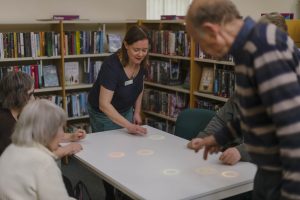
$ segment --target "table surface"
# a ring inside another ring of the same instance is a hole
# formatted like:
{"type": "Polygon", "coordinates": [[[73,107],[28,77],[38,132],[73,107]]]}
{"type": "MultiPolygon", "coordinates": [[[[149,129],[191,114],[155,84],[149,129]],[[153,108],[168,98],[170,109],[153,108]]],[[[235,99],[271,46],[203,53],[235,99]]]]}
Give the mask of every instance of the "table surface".
{"type": "Polygon", "coordinates": [[[256,170],[255,165],[245,162],[240,162],[233,166],[224,165],[218,159],[219,155],[211,155],[206,161],[202,159],[203,152],[196,153],[186,147],[188,141],[184,139],[148,126],[144,126],[149,130],[147,136],[139,136],[128,134],[125,129],[121,129],[96,133],[88,134],[86,138],[80,142],[84,149],[75,155],[82,163],[92,170],[98,175],[134,199],[163,200],[192,199],[218,199],[223,198],[251,190],[253,186],[253,180],[256,170]]]}

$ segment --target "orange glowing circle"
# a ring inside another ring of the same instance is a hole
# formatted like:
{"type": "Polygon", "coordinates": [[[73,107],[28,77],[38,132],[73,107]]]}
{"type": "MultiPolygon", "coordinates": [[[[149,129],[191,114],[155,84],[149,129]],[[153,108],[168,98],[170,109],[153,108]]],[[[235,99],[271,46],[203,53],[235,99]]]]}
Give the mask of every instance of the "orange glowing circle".
{"type": "Polygon", "coordinates": [[[114,158],[121,158],[125,156],[125,153],[123,152],[111,152],[110,154],[109,152],[109,157],[114,158]]]}
{"type": "Polygon", "coordinates": [[[235,171],[224,171],[223,173],[222,171],[222,176],[229,178],[234,178],[240,175],[239,174],[239,173],[235,171]]]}
{"type": "Polygon", "coordinates": [[[136,152],[138,155],[145,156],[153,155],[154,153],[154,151],[150,149],[141,149],[136,152]]]}

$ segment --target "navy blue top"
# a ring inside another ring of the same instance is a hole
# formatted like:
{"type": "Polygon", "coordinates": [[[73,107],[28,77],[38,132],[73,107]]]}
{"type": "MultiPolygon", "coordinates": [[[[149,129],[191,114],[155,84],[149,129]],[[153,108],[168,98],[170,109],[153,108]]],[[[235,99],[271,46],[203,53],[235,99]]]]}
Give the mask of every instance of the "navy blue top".
{"type": "Polygon", "coordinates": [[[139,95],[143,89],[143,79],[145,74],[145,70],[141,67],[137,75],[133,79],[129,79],[125,73],[124,68],[119,59],[117,53],[114,53],[105,60],[102,65],[101,69],[98,74],[97,79],[89,93],[88,100],[89,104],[96,110],[103,112],[99,108],[99,99],[100,87],[101,85],[105,88],[109,90],[114,91],[113,97],[111,103],[118,112],[121,113],[125,112],[133,107],[139,95]]]}

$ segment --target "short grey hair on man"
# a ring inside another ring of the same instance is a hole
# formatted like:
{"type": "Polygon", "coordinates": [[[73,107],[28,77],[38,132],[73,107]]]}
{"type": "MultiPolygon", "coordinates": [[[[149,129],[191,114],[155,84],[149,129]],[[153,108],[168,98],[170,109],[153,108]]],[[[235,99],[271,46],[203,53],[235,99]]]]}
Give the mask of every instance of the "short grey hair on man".
{"type": "Polygon", "coordinates": [[[189,23],[196,28],[200,28],[200,27],[203,23],[208,22],[219,24],[225,23],[225,24],[235,19],[240,19],[241,17],[235,5],[229,0],[194,0],[191,4],[188,10],[186,18],[187,23],[189,23]]]}
{"type": "Polygon", "coordinates": [[[46,148],[55,137],[58,131],[58,129],[66,123],[67,116],[64,110],[48,100],[42,99],[38,100],[35,100],[27,104],[22,111],[18,120],[16,124],[15,129],[12,135],[12,143],[21,146],[34,146],[36,143],[43,144],[46,148]]]}

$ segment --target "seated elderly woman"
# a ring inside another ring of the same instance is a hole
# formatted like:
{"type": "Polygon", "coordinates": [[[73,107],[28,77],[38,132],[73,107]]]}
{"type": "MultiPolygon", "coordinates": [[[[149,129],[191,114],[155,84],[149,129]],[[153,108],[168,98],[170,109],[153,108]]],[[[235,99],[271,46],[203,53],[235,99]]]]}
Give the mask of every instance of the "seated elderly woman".
{"type": "Polygon", "coordinates": [[[73,198],[69,197],[63,182],[61,172],[55,161],[56,155],[51,153],[58,149],[59,143],[62,139],[64,135],[63,127],[66,121],[66,115],[64,110],[47,100],[35,100],[26,105],[20,115],[11,138],[12,142],[4,151],[0,158],[0,199],[22,199],[24,200],[41,199],[45,200],[50,199],[62,200],[71,199],[73,198]]]}

